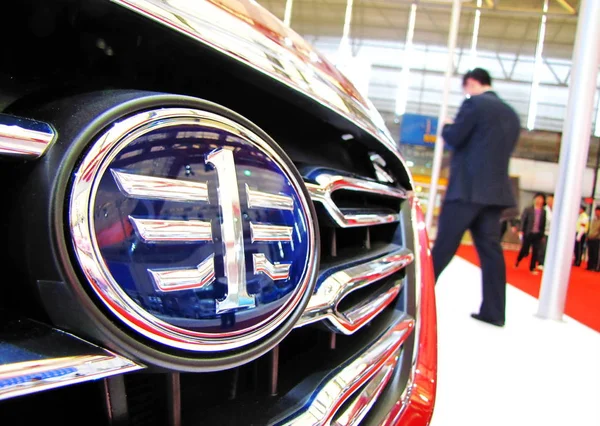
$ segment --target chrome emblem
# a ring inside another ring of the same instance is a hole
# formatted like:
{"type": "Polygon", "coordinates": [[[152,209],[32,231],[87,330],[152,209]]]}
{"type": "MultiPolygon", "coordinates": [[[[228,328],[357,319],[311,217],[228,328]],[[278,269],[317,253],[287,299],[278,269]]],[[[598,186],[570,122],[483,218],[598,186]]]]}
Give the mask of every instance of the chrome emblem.
{"type": "Polygon", "coordinates": [[[122,120],[100,135],[83,156],[72,183],[69,216],[71,238],[78,265],[93,294],[117,319],[142,336],[169,347],[202,352],[227,351],[268,341],[264,338],[279,328],[291,329],[308,303],[316,278],[317,244],[308,191],[292,164],[278,153],[277,148],[237,122],[210,112],[188,108],[162,108],[136,114],[122,120]]]}
{"type": "MultiPolygon", "coordinates": [[[[225,299],[216,301],[216,314],[239,308],[251,308],[256,306],[255,296],[248,293],[246,286],[246,272],[241,210],[234,157],[231,150],[221,148],[212,152],[206,157],[205,162],[214,166],[218,176],[218,197],[222,213],[221,228],[224,254],[225,272],[227,279],[227,295],[225,299]]],[[[169,179],[161,179],[111,171],[120,190],[129,197],[174,199],[185,202],[209,202],[207,185],[184,183],[169,179]]],[[[211,223],[206,221],[156,220],[141,219],[129,216],[129,218],[140,237],[147,242],[168,242],[197,241],[212,242],[211,223]]],[[[157,288],[164,292],[188,289],[200,289],[211,284],[215,278],[214,256],[211,255],[194,268],[180,269],[148,269],[157,288]]],[[[288,196],[268,193],[252,190],[246,185],[248,208],[265,208],[281,210],[293,210],[293,199],[288,196]]],[[[289,226],[278,226],[250,222],[251,240],[269,242],[290,242],[293,228],[289,226]]],[[[253,254],[255,274],[263,273],[273,280],[288,280],[291,263],[272,263],[262,254],[253,254]]]]}

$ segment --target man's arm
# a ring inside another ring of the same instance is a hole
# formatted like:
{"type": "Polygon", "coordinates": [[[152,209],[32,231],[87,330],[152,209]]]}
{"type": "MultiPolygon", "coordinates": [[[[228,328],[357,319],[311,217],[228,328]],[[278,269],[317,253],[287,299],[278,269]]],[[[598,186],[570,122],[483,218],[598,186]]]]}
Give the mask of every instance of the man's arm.
{"type": "Polygon", "coordinates": [[[453,124],[446,124],[442,131],[442,135],[444,142],[454,149],[458,149],[467,142],[472,131],[476,123],[476,111],[472,99],[466,99],[461,106],[453,124]]]}
{"type": "Polygon", "coordinates": [[[529,209],[525,207],[522,214],[520,226],[520,230],[519,234],[522,235],[525,233],[528,225],[529,215],[529,209]]]}

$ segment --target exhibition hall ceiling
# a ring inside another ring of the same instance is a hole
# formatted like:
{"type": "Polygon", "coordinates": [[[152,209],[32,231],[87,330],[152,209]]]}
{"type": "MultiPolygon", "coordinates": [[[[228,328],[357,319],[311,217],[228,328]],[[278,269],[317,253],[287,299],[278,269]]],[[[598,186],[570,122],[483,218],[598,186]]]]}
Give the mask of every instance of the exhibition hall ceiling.
{"type": "MultiPolygon", "coordinates": [[[[479,33],[478,49],[500,52],[507,52],[533,56],[537,41],[540,21],[545,0],[481,0],[481,23],[479,33]]],[[[362,43],[372,40],[395,41],[403,42],[406,37],[412,0],[353,0],[350,40],[354,49],[359,49],[362,43]]],[[[297,32],[314,42],[323,37],[341,37],[347,2],[343,0],[293,0],[290,26],[297,32]]],[[[579,0],[548,0],[546,37],[544,50],[546,57],[570,59],[574,41],[579,0]]],[[[450,22],[451,0],[416,0],[418,8],[414,37],[414,44],[446,46],[450,22]]],[[[468,49],[471,43],[477,0],[463,1],[458,42],[458,46],[468,49]]],[[[286,0],[257,0],[279,18],[284,18],[286,0]]]]}

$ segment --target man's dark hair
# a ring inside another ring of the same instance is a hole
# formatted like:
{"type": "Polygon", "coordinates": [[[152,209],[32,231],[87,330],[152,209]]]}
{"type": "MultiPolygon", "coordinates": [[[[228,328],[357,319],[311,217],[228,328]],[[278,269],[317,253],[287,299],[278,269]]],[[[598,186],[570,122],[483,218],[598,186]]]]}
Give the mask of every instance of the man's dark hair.
{"type": "Polygon", "coordinates": [[[542,197],[543,201],[544,199],[544,203],[546,202],[546,198],[545,194],[541,193],[536,193],[533,198],[534,199],[539,198],[537,197],[542,197]]]}
{"type": "Polygon", "coordinates": [[[596,206],[595,209],[595,211],[599,211],[600,210],[600,206],[596,206]]]}
{"type": "Polygon", "coordinates": [[[463,78],[463,86],[467,85],[467,79],[472,79],[478,82],[483,85],[491,86],[492,82],[492,79],[489,73],[485,69],[479,68],[474,68],[466,73],[463,78]]]}

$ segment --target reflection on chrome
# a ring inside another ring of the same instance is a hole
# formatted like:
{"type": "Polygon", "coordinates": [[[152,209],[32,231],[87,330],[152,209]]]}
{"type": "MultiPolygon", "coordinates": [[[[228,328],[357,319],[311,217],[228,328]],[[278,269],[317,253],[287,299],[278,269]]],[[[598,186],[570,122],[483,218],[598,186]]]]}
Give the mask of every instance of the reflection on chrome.
{"type": "Polygon", "coordinates": [[[158,290],[165,292],[194,289],[201,289],[209,285],[215,280],[214,259],[214,255],[211,255],[196,267],[198,268],[176,269],[148,269],[158,290]]]}
{"type": "Polygon", "coordinates": [[[338,311],[338,305],[347,295],[356,290],[375,283],[401,270],[414,261],[414,254],[407,249],[401,249],[379,257],[365,263],[335,272],[323,281],[311,298],[303,315],[298,323],[297,327],[327,319],[334,329],[345,334],[352,334],[372,320],[387,306],[394,300],[401,290],[401,282],[394,282],[387,288],[358,305],[345,312],[338,311]]]}
{"type": "Polygon", "coordinates": [[[183,242],[212,241],[212,233],[210,221],[189,220],[165,220],[143,219],[130,216],[128,217],[133,225],[136,232],[144,241],[149,243],[156,242],[183,242]]]}
{"type": "Polygon", "coordinates": [[[207,183],[203,183],[173,179],[132,174],[120,171],[111,170],[118,187],[123,194],[132,197],[146,199],[153,199],[182,202],[208,202],[209,200],[207,183]]]}
{"type": "Polygon", "coordinates": [[[252,190],[246,183],[247,202],[249,208],[264,208],[293,211],[293,199],[289,196],[277,194],[272,194],[256,190],[252,190]]]}
{"type": "Polygon", "coordinates": [[[0,155],[20,158],[25,159],[33,159],[38,158],[43,155],[56,138],[55,132],[49,124],[28,119],[4,114],[0,114],[0,155]]]}
{"type": "Polygon", "coordinates": [[[268,225],[264,224],[257,224],[250,222],[251,238],[251,242],[290,242],[292,238],[293,227],[289,226],[268,225]]]}
{"type": "Polygon", "coordinates": [[[352,426],[359,425],[380,396],[393,375],[397,362],[397,357],[391,357],[384,365],[378,373],[373,377],[369,383],[354,399],[350,404],[331,424],[335,426],[352,426]]]}
{"type": "Polygon", "coordinates": [[[392,183],[392,185],[395,181],[393,177],[385,170],[386,164],[385,160],[379,154],[371,152],[369,157],[376,173],[377,180],[381,182],[392,183]]]}
{"type": "Polygon", "coordinates": [[[221,230],[223,245],[223,259],[227,284],[227,294],[225,299],[216,301],[216,314],[239,308],[256,306],[255,296],[248,294],[246,286],[246,275],[244,241],[242,220],[235,163],[232,150],[221,148],[208,154],[205,161],[214,166],[217,172],[219,189],[218,194],[222,214],[221,225],[221,230]]]}
{"type": "Polygon", "coordinates": [[[372,382],[379,383],[389,380],[388,369],[393,369],[397,364],[401,347],[414,328],[414,320],[406,314],[362,353],[336,374],[327,378],[310,397],[306,405],[300,410],[279,424],[299,426],[317,426],[330,424],[337,412],[362,386],[367,385],[357,398],[363,397],[363,401],[354,401],[334,424],[354,424],[348,413],[364,416],[372,404],[371,400],[376,398],[372,390],[384,385],[369,387],[372,382]]]}
{"type": "Polygon", "coordinates": [[[6,399],[34,393],[59,387],[66,386],[138,370],[142,367],[127,359],[69,334],[30,320],[23,319],[6,322],[0,332],[0,401],[6,399]]]}
{"type": "Polygon", "coordinates": [[[261,253],[255,253],[253,255],[254,273],[256,274],[263,273],[273,280],[283,280],[289,278],[289,273],[291,264],[283,264],[279,263],[273,264],[269,262],[265,255],[261,253]]]}
{"type": "Polygon", "coordinates": [[[339,190],[343,190],[375,195],[401,200],[405,199],[409,196],[404,190],[368,180],[361,179],[339,175],[334,175],[327,173],[320,173],[314,179],[318,184],[305,183],[313,201],[321,203],[325,208],[335,223],[342,228],[362,226],[368,226],[399,221],[399,210],[394,212],[386,211],[374,211],[370,209],[356,209],[348,210],[339,208],[332,199],[332,193],[339,190]]]}

